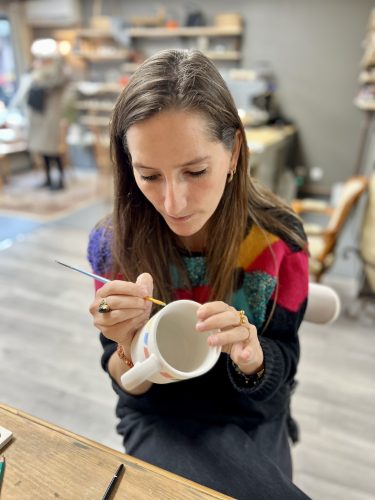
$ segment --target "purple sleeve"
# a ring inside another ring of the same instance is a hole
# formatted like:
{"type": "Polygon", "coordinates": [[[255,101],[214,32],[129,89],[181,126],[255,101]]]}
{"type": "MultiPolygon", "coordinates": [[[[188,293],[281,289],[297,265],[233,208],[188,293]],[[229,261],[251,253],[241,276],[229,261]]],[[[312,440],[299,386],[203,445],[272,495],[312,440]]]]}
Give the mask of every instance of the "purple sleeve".
{"type": "Polygon", "coordinates": [[[112,232],[110,227],[101,224],[94,227],[89,236],[87,255],[88,261],[90,262],[93,272],[100,275],[107,275],[110,273],[112,264],[111,249],[112,232]]]}
{"type": "MultiPolygon", "coordinates": [[[[95,274],[103,275],[104,276],[110,274],[112,261],[111,254],[111,240],[112,232],[110,226],[103,224],[99,224],[94,227],[89,236],[87,252],[87,257],[95,274]]],[[[101,363],[104,370],[108,371],[108,361],[112,354],[116,349],[116,343],[104,337],[102,333],[100,335],[100,340],[103,347],[103,353],[101,359],[101,363]]],[[[100,286],[102,285],[97,282],[100,286]]]]}

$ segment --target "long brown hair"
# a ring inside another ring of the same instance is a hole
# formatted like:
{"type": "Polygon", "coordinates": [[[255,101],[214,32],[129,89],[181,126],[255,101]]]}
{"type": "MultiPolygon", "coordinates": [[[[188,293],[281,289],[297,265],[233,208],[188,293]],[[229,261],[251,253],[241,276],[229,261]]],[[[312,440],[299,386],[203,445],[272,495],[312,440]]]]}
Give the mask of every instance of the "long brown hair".
{"type": "Polygon", "coordinates": [[[159,52],[145,61],[135,72],[117,100],[111,122],[111,155],[114,166],[114,179],[115,191],[113,219],[113,275],[121,273],[125,279],[132,281],[142,272],[149,272],[154,278],[154,295],[167,302],[173,298],[172,266],[179,272],[185,286],[189,284],[175,236],[162,217],[145,197],[137,186],[133,173],[131,156],[127,144],[126,133],[131,126],[164,110],[173,109],[199,112],[207,119],[209,138],[221,142],[230,152],[233,148],[237,129],[241,138],[241,146],[236,171],[232,182],[228,182],[218,206],[208,223],[208,239],[205,253],[207,261],[207,280],[212,290],[211,299],[227,301],[233,289],[233,272],[236,266],[240,246],[250,222],[254,222],[264,229],[285,237],[301,246],[305,243],[279,216],[290,210],[278,198],[256,186],[249,176],[249,156],[244,129],[232,97],[222,77],[213,63],[199,51],[188,51],[171,49],[159,52]]]}

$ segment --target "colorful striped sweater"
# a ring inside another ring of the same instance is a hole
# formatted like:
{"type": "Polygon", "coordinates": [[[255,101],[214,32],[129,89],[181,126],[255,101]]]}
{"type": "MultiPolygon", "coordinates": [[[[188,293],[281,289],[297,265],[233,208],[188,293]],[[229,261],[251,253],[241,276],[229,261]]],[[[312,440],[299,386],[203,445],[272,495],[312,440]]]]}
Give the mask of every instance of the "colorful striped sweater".
{"type": "MultiPolygon", "coordinates": [[[[218,362],[210,372],[198,378],[172,384],[162,385],[153,384],[150,390],[141,396],[133,396],[126,393],[112,380],[113,386],[119,397],[117,412],[119,418],[125,420],[135,412],[162,415],[191,417],[209,421],[232,421],[251,428],[267,420],[275,418],[288,411],[290,393],[299,360],[298,330],[307,304],[308,280],[308,257],[306,252],[272,234],[262,231],[254,224],[241,245],[236,273],[236,289],[233,295],[232,305],[239,310],[243,309],[252,323],[257,327],[265,361],[265,372],[261,382],[254,387],[248,387],[234,369],[228,355],[222,354],[218,362]],[[272,320],[266,321],[274,305],[272,320]]],[[[187,298],[203,303],[208,300],[209,288],[205,278],[205,256],[197,254],[182,256],[191,284],[191,290],[183,290],[177,281],[175,291],[176,299],[187,298]]],[[[108,276],[111,266],[110,231],[99,224],[90,234],[88,249],[88,258],[95,273],[108,276]]],[[[103,346],[102,367],[107,370],[108,360],[116,348],[115,344],[101,334],[100,338],[103,346]]],[[[302,227],[297,228],[303,234],[302,227]]]]}

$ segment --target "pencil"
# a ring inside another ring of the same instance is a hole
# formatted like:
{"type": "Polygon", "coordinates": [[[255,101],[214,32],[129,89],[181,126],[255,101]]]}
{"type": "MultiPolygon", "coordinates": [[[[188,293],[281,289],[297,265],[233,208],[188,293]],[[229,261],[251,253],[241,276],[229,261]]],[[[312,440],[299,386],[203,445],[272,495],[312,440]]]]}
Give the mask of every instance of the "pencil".
{"type": "Polygon", "coordinates": [[[102,500],[109,500],[113,491],[121,476],[122,471],[126,468],[124,464],[120,464],[114,475],[111,480],[102,498],[102,500]]]}
{"type": "Polygon", "coordinates": [[[2,484],[2,483],[4,475],[5,467],[5,458],[6,457],[2,456],[0,458],[0,489],[2,484]]]}
{"type": "MultiPolygon", "coordinates": [[[[108,279],[93,273],[91,273],[80,268],[72,266],[56,260],[57,263],[63,266],[83,274],[96,280],[103,283],[107,283],[112,281],[108,279]]],[[[168,305],[164,302],[149,296],[144,296],[143,299],[151,302],[158,305],[164,306],[168,305]]]]}

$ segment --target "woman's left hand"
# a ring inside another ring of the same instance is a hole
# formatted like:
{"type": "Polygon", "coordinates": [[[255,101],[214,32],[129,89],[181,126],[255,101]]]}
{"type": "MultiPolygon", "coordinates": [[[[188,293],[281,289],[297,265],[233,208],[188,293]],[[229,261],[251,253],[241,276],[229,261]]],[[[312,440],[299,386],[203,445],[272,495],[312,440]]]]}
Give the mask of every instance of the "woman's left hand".
{"type": "Polygon", "coordinates": [[[208,340],[209,346],[221,346],[223,352],[228,353],[232,360],[240,369],[244,373],[249,375],[257,372],[262,368],[264,360],[263,351],[259,342],[256,327],[248,322],[247,318],[242,312],[242,314],[233,307],[220,301],[206,303],[199,308],[197,312],[198,321],[196,327],[199,332],[213,330],[214,333],[209,336],[208,340]]]}

